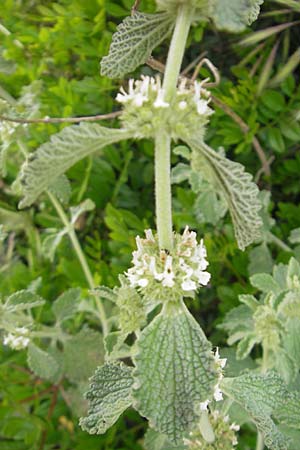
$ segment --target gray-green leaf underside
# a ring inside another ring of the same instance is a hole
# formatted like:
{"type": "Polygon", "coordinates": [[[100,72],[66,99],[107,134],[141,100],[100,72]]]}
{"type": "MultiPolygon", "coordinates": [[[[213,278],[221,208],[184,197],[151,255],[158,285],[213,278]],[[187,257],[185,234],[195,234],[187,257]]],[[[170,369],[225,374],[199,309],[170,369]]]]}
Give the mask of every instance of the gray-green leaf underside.
{"type": "Polygon", "coordinates": [[[195,410],[199,404],[212,396],[213,388],[217,381],[211,347],[199,325],[190,314],[184,306],[171,312],[163,311],[143,330],[137,344],[137,354],[135,358],[136,369],[134,373],[135,383],[133,392],[134,406],[140,413],[148,419],[151,427],[163,434],[174,444],[181,444],[185,432],[195,425],[199,417],[195,410]]]}
{"type": "Polygon", "coordinates": [[[132,372],[132,368],[122,364],[107,364],[97,369],[91,380],[89,391],[86,393],[86,397],[89,402],[89,408],[87,417],[81,418],[80,423],[83,430],[87,431],[91,434],[102,434],[117,421],[119,417],[132,403],[131,392],[133,381],[132,372]]]}
{"type": "Polygon", "coordinates": [[[244,166],[230,160],[216,152],[204,143],[193,138],[187,139],[183,139],[188,143],[193,150],[192,157],[192,164],[193,170],[199,171],[209,180],[214,183],[224,197],[227,203],[233,223],[235,234],[239,248],[243,250],[250,244],[261,237],[261,233],[262,221],[258,211],[262,208],[258,197],[259,191],[256,185],[252,180],[252,175],[246,172],[244,166]]]}
{"type": "Polygon", "coordinates": [[[218,28],[232,32],[239,32],[244,30],[247,26],[252,24],[258,17],[260,10],[260,5],[262,5],[264,0],[213,0],[211,3],[211,11],[210,15],[218,28]]]}
{"type": "Polygon", "coordinates": [[[135,12],[132,16],[128,17],[118,26],[117,31],[113,36],[108,56],[104,57],[101,62],[101,74],[113,78],[122,78],[124,75],[133,71],[140,65],[145,63],[150,56],[153,49],[166,39],[173,27],[174,21],[174,17],[166,13],[150,14],[135,12]]]}
{"type": "Polygon", "coordinates": [[[30,206],[42,192],[55,182],[55,180],[77,162],[87,156],[92,154],[108,145],[131,137],[131,133],[126,130],[109,128],[103,127],[98,124],[86,123],[82,123],[79,125],[75,125],[65,128],[57,134],[52,135],[50,141],[43,144],[29,157],[29,161],[24,164],[21,170],[20,177],[24,197],[19,206],[22,207],[30,206]]]}
{"type": "Polygon", "coordinates": [[[300,411],[299,407],[300,401],[300,396],[299,392],[290,392],[280,377],[274,372],[269,372],[264,375],[254,373],[250,373],[234,378],[226,378],[222,381],[221,388],[223,392],[238,403],[250,414],[258,429],[263,435],[266,446],[272,450],[287,450],[289,447],[289,442],[285,435],[281,433],[274,421],[275,420],[281,424],[297,430],[300,428],[300,411]]]}

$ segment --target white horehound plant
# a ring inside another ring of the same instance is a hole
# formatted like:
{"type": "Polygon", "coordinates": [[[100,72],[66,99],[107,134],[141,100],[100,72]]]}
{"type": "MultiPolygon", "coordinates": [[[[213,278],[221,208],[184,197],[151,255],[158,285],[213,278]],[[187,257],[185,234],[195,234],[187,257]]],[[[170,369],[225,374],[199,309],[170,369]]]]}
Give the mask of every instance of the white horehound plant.
{"type": "MultiPolygon", "coordinates": [[[[239,376],[226,377],[226,358],[220,358],[219,349],[214,350],[201,328],[189,312],[184,301],[186,297],[192,297],[209,283],[208,258],[204,242],[187,226],[181,234],[173,231],[171,203],[171,147],[174,142],[184,142],[191,151],[186,155],[193,171],[199,173],[218,193],[231,216],[238,245],[241,250],[259,238],[262,223],[259,213],[261,206],[258,196],[258,189],[242,165],[228,159],[205,144],[205,129],[213,112],[210,103],[210,93],[205,87],[205,81],[192,80],[179,76],[190,27],[195,21],[212,20],[217,28],[235,32],[241,31],[257,18],[262,0],[157,0],[157,14],[146,14],[136,11],[122,22],[114,36],[109,53],[101,62],[102,74],[114,78],[121,78],[148,60],[153,49],[172,34],[164,75],[129,80],[127,87],[121,87],[116,99],[122,107],[120,128],[109,128],[89,123],[64,128],[28,158],[21,171],[18,182],[24,194],[19,207],[30,206],[45,189],[65,225],[64,233],[68,233],[93,291],[98,299],[111,301],[118,312],[116,331],[106,319],[102,303],[99,309],[99,318],[102,323],[105,346],[105,362],[95,372],[86,395],[89,405],[88,415],[80,419],[81,428],[91,433],[105,433],[128,407],[132,406],[150,422],[145,439],[146,450],[233,449],[238,443],[238,429],[234,416],[236,404],[244,410],[244,420],[255,424],[258,431],[257,450],[267,447],[274,450],[292,450],[293,432],[300,428],[299,392],[291,389],[287,383],[296,379],[296,368],[290,378],[282,379],[268,352],[267,363],[239,376]],[[136,238],[137,249],[133,253],[132,265],[120,278],[120,286],[111,289],[101,286],[95,289],[72,227],[56,198],[57,186],[66,184],[64,173],[76,162],[99,151],[106,146],[126,139],[149,139],[154,141],[156,221],[157,231],[146,230],[144,236],[136,238]],[[134,344],[129,347],[127,339],[134,336],[134,344]]],[[[231,340],[240,341],[239,350],[242,356],[247,355],[254,345],[270,346],[259,323],[260,317],[266,320],[273,314],[278,336],[278,348],[282,349],[281,341],[286,324],[278,306],[283,297],[288,309],[287,295],[280,297],[278,290],[278,298],[265,299],[263,305],[250,296],[241,300],[254,312],[254,322],[249,310],[236,319],[237,334],[231,340]],[[254,340],[252,330],[260,329],[254,340]]],[[[22,326],[7,331],[5,343],[15,348],[26,347],[35,334],[25,327],[27,314],[22,316],[22,326]]],[[[31,347],[31,360],[39,357],[39,351],[31,347]]],[[[2,308],[10,315],[9,299],[2,308]]],[[[292,302],[300,301],[294,288],[292,302]]],[[[59,300],[66,309],[70,301],[59,300]]],[[[291,327],[295,330],[298,324],[290,320],[291,327]]],[[[224,322],[230,332],[235,330],[224,322]]],[[[290,347],[297,346],[293,340],[290,347]]]]}

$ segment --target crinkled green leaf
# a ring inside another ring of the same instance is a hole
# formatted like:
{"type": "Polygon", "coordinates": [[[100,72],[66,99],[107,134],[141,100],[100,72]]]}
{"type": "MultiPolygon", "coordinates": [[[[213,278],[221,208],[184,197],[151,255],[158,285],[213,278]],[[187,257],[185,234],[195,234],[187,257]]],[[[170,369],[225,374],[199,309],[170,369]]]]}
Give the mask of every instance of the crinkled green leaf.
{"type": "Polygon", "coordinates": [[[195,410],[199,404],[212,396],[213,388],[217,381],[211,347],[199,325],[183,305],[172,308],[165,308],[142,332],[137,343],[137,354],[135,358],[136,370],[134,374],[136,380],[133,393],[134,405],[139,412],[149,420],[150,426],[161,433],[166,435],[171,443],[180,444],[185,432],[196,423],[199,418],[195,410]]]}
{"type": "Polygon", "coordinates": [[[81,293],[80,288],[73,288],[68,290],[59,296],[52,305],[52,309],[57,321],[62,322],[72,317],[78,310],[81,293]]]}
{"type": "Polygon", "coordinates": [[[65,128],[57,134],[52,135],[50,140],[39,147],[36,152],[30,154],[29,159],[22,167],[20,175],[20,181],[22,186],[24,197],[20,203],[20,207],[30,206],[42,192],[55,182],[58,177],[67,171],[70,167],[83,158],[96,152],[108,145],[131,137],[131,133],[125,130],[108,128],[96,124],[88,123],[82,123],[79,125],[75,125],[65,128]]]}
{"type": "Polygon", "coordinates": [[[132,368],[122,364],[106,364],[102,367],[98,367],[90,382],[90,388],[86,394],[86,398],[89,402],[89,408],[87,417],[81,418],[80,423],[83,430],[87,431],[91,434],[102,434],[116,422],[121,414],[132,404],[131,393],[133,383],[132,368]]]}
{"type": "Polygon", "coordinates": [[[82,381],[87,381],[97,366],[103,363],[104,349],[103,340],[101,334],[88,328],[83,328],[80,332],[73,336],[64,343],[64,356],[65,374],[69,380],[75,383],[82,381]]]}
{"type": "Polygon", "coordinates": [[[187,448],[186,446],[182,445],[177,446],[169,442],[167,436],[161,434],[154,430],[150,428],[146,431],[144,444],[145,450],[186,450],[187,448]]]}
{"type": "Polygon", "coordinates": [[[27,361],[29,367],[34,373],[34,374],[43,379],[52,380],[59,368],[59,366],[56,360],[51,354],[31,343],[28,348],[27,361]]]}
{"type": "Polygon", "coordinates": [[[128,73],[133,71],[140,65],[145,63],[150,56],[153,49],[161,43],[170,33],[175,19],[167,13],[153,14],[148,14],[136,12],[131,16],[126,18],[118,27],[116,32],[113,37],[108,56],[104,57],[101,62],[101,74],[113,78],[121,78],[128,73]]]}
{"type": "Polygon", "coordinates": [[[67,229],[65,228],[59,231],[55,230],[54,232],[50,232],[44,239],[42,243],[42,249],[43,255],[51,261],[55,260],[54,259],[57,248],[60,244],[63,238],[67,233],[67,229]]]}
{"type": "Polygon", "coordinates": [[[20,311],[43,305],[45,301],[42,297],[28,290],[22,290],[15,293],[8,297],[5,303],[5,308],[12,312],[13,311],[20,311]]]}
{"type": "Polygon", "coordinates": [[[210,14],[218,29],[226,30],[232,32],[239,32],[244,30],[247,25],[251,25],[258,17],[260,10],[260,5],[262,5],[264,0],[212,0],[211,5],[211,14],[210,14]]]}
{"type": "Polygon", "coordinates": [[[288,353],[294,360],[297,365],[300,371],[300,322],[299,318],[292,318],[287,321],[286,328],[286,333],[284,336],[283,343],[284,347],[288,353]]]}
{"type": "Polygon", "coordinates": [[[261,274],[256,274],[251,277],[250,280],[251,284],[258,289],[265,293],[269,293],[271,292],[275,294],[275,295],[279,293],[280,292],[280,288],[274,279],[270,274],[260,273],[261,274]]]}
{"type": "Polygon", "coordinates": [[[71,190],[71,186],[70,182],[67,177],[63,174],[56,178],[54,183],[52,183],[49,187],[50,192],[54,194],[62,203],[67,204],[68,204],[69,201],[71,196],[72,191],[71,190]]]}
{"type": "Polygon", "coordinates": [[[230,212],[234,227],[235,233],[239,248],[242,250],[261,236],[262,221],[259,212],[261,205],[258,196],[259,191],[256,185],[252,180],[252,175],[246,172],[244,166],[228,159],[213,150],[203,142],[200,141],[195,138],[182,137],[193,149],[192,160],[192,169],[201,172],[206,179],[215,185],[225,198],[230,212]]]}
{"type": "Polygon", "coordinates": [[[237,360],[241,360],[247,357],[251,352],[254,346],[257,342],[257,339],[255,334],[254,333],[248,335],[241,339],[237,346],[237,349],[236,354],[237,360]]]}
{"type": "Polygon", "coordinates": [[[259,431],[263,434],[265,443],[267,447],[273,450],[288,450],[288,440],[280,431],[274,421],[274,420],[293,428],[300,428],[300,411],[299,407],[300,397],[300,393],[295,391],[290,392],[281,378],[274,372],[269,372],[263,375],[255,373],[250,373],[234,378],[224,378],[221,384],[221,388],[225,394],[241,405],[250,415],[255,423],[259,431]]]}

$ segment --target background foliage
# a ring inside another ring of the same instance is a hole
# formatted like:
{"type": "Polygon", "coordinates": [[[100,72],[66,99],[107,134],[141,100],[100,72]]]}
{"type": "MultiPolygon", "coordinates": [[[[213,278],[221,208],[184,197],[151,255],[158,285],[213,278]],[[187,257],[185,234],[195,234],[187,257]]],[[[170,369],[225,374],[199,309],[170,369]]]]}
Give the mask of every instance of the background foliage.
{"type": "MultiPolygon", "coordinates": [[[[300,190],[299,183],[300,155],[300,103],[299,70],[300,56],[299,5],[291,0],[266,1],[259,20],[245,33],[235,35],[218,32],[209,22],[193,27],[189,40],[191,44],[185,58],[185,68],[201,54],[209,58],[220,72],[221,82],[218,87],[212,89],[215,111],[205,140],[215,148],[222,146],[228,155],[243,163],[254,176],[262,191],[264,228],[263,239],[242,253],[237,248],[229,218],[222,213],[217,195],[202,182],[184,173],[182,147],[173,158],[173,190],[174,220],[177,231],[187,224],[205,238],[212,275],[211,287],[201,290],[198,299],[189,305],[214,345],[226,345],[226,334],[217,326],[231,308],[239,305],[238,295],[256,293],[257,288],[249,283],[249,276],[259,272],[271,273],[275,263],[287,263],[292,255],[300,259],[300,190]]],[[[44,326],[59,322],[59,308],[54,302],[65,289],[80,288],[81,308],[73,312],[62,325],[64,332],[71,336],[63,381],[41,371],[40,376],[28,369],[25,352],[16,352],[3,345],[0,350],[0,381],[1,385],[0,430],[1,449],[142,449],[142,436],[147,426],[131,409],[103,436],[90,436],[78,427],[78,417],[86,407],[80,393],[84,391],[84,382],[102,358],[100,346],[93,351],[92,344],[99,328],[98,318],[87,310],[86,304],[91,302],[86,281],[68,238],[62,235],[56,249],[51,239],[64,227],[47,195],[41,196],[34,206],[20,212],[17,206],[19,198],[12,186],[24,157],[16,142],[25,142],[28,150],[32,150],[66,125],[38,124],[16,130],[9,149],[2,146],[4,168],[0,194],[1,241],[0,246],[0,278],[2,298],[29,286],[47,301],[44,307],[35,307],[31,314],[44,326]],[[89,372],[74,380],[73,371],[68,369],[68,361],[71,366],[83,367],[89,372]],[[77,332],[88,343],[82,351],[72,352],[72,343],[77,350],[77,332]],[[90,371],[82,357],[89,348],[90,371]]],[[[114,98],[121,83],[99,75],[99,60],[107,53],[112,34],[121,20],[129,14],[133,1],[91,0],[63,0],[48,2],[4,0],[0,14],[0,96],[6,99],[7,93],[17,99],[25,94],[22,87],[32,85],[24,115],[63,117],[109,113],[117,108],[114,98]]],[[[103,155],[86,158],[67,171],[72,190],[65,200],[65,210],[90,198],[95,205],[76,216],[75,227],[96,283],[113,287],[117,282],[117,276],[129,266],[135,236],[148,227],[153,227],[153,150],[151,142],[112,145],[105,149],[103,155]]],[[[255,441],[255,431],[245,428],[241,433],[240,448],[252,449],[255,441]]],[[[153,53],[163,63],[167,48],[165,43],[153,53]]],[[[144,0],[142,4],[143,11],[154,11],[154,1],[144,0]]],[[[145,65],[136,73],[152,74],[152,69],[145,65]]],[[[210,75],[205,66],[201,71],[202,78],[210,75]]],[[[32,347],[31,360],[34,366],[34,351],[32,347]]]]}

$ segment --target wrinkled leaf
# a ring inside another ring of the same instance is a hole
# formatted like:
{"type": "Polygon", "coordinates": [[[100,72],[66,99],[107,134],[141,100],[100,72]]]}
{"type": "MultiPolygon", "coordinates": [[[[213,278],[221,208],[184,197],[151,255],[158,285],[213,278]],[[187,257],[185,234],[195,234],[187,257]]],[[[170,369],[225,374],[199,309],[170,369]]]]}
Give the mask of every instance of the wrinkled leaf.
{"type": "Polygon", "coordinates": [[[79,125],[75,125],[65,128],[57,134],[52,135],[50,140],[40,146],[36,152],[30,154],[29,159],[22,167],[20,175],[20,181],[22,186],[24,197],[20,204],[21,208],[31,205],[42,192],[55,182],[56,179],[65,172],[73,165],[85,157],[92,154],[108,145],[131,137],[131,133],[125,130],[106,128],[97,124],[87,123],[82,123],[79,125]]]}
{"type": "Polygon", "coordinates": [[[45,379],[50,380],[55,376],[59,368],[58,364],[54,357],[49,353],[43,350],[32,343],[28,346],[27,362],[29,367],[34,373],[36,375],[41,378],[45,379]]]}
{"type": "Polygon", "coordinates": [[[15,293],[8,297],[5,303],[5,308],[9,309],[9,311],[20,311],[43,305],[45,301],[42,297],[28,290],[22,290],[15,293]]]}
{"type": "Polygon", "coordinates": [[[280,377],[274,372],[269,372],[265,374],[248,373],[236,378],[225,378],[221,384],[221,389],[231,398],[238,403],[250,414],[258,429],[263,435],[266,446],[273,450],[288,450],[288,441],[275,424],[274,419],[293,428],[300,428],[300,412],[299,408],[300,394],[297,392],[289,392],[286,386],[280,377]]]}
{"type": "Polygon", "coordinates": [[[192,163],[193,170],[200,171],[207,180],[214,184],[226,201],[230,212],[234,227],[235,233],[239,248],[243,250],[250,244],[261,237],[261,233],[262,221],[258,211],[262,208],[258,196],[259,192],[257,186],[252,180],[252,175],[246,172],[243,166],[224,157],[213,150],[203,142],[199,141],[194,138],[183,138],[193,148],[192,163]]]}
{"type": "Polygon", "coordinates": [[[90,381],[90,388],[86,394],[86,398],[89,402],[89,408],[87,417],[81,418],[80,423],[83,430],[87,431],[91,434],[102,434],[116,422],[121,414],[132,404],[131,396],[131,392],[133,381],[132,372],[132,368],[122,364],[106,364],[102,367],[98,367],[90,381]]]}
{"type": "Polygon", "coordinates": [[[201,328],[184,306],[180,307],[176,306],[173,310],[164,309],[142,332],[137,344],[137,354],[135,358],[136,370],[134,374],[136,380],[133,393],[134,405],[139,412],[149,420],[151,427],[166,435],[171,443],[180,444],[185,432],[196,423],[199,418],[195,411],[200,402],[212,397],[213,387],[217,381],[210,344],[207,340],[201,328]]]}
{"type": "Polygon", "coordinates": [[[79,306],[79,302],[81,294],[81,290],[78,288],[73,288],[68,290],[58,297],[52,305],[52,309],[57,321],[62,322],[72,317],[77,311],[79,306]]]}
{"type": "Polygon", "coordinates": [[[145,63],[150,56],[153,49],[161,43],[170,34],[174,20],[170,15],[165,13],[155,14],[148,14],[135,12],[132,16],[128,17],[118,26],[117,31],[113,36],[108,56],[104,57],[101,62],[101,74],[113,78],[121,78],[128,73],[133,71],[140,65],[145,63]]]}
{"type": "Polygon", "coordinates": [[[247,25],[251,25],[258,17],[260,10],[260,5],[262,5],[264,0],[213,0],[211,7],[211,16],[215,23],[217,28],[233,32],[239,32],[244,30],[247,25]]]}

